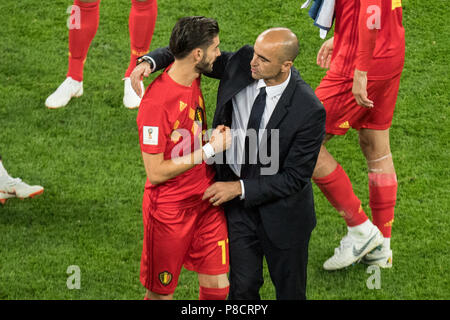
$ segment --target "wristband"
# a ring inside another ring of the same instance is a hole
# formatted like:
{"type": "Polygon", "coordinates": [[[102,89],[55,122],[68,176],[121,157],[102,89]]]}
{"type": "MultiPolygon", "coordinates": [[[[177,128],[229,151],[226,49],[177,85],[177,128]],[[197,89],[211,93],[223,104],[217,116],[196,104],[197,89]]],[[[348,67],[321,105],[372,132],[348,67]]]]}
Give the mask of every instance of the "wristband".
{"type": "Polygon", "coordinates": [[[214,149],[210,143],[206,143],[202,148],[204,153],[205,153],[206,159],[208,159],[216,155],[214,149]]]}

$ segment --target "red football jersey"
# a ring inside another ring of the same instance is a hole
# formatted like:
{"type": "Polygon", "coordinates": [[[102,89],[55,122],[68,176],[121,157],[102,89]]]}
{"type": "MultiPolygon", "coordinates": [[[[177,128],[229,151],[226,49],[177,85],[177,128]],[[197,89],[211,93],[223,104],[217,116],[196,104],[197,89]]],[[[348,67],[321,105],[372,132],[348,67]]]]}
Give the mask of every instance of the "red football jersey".
{"type": "Polygon", "coordinates": [[[354,68],[363,71],[368,71],[368,79],[374,80],[391,78],[402,71],[404,63],[405,51],[405,36],[402,21],[402,13],[401,0],[336,0],[335,13],[334,47],[329,73],[343,77],[353,77],[354,68]]]}
{"type": "MultiPolygon", "coordinates": [[[[200,86],[200,77],[194,80],[190,87],[176,83],[167,73],[169,67],[153,81],[147,89],[141,102],[137,118],[141,151],[150,154],[164,153],[164,160],[174,159],[189,154],[202,146],[206,135],[207,125],[204,101],[200,86]]],[[[182,206],[190,201],[196,201],[200,199],[204,192],[213,182],[214,172],[204,161],[178,176],[158,185],[152,185],[147,178],[145,192],[150,192],[152,201],[159,204],[178,204],[182,206]]]]}

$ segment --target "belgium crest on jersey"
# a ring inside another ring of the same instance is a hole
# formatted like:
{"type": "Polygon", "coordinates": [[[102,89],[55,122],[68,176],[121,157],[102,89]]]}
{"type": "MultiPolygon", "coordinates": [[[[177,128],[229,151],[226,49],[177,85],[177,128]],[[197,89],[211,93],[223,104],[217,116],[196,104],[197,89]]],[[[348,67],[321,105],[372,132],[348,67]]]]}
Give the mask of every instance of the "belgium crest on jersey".
{"type": "Polygon", "coordinates": [[[195,113],[195,121],[197,121],[203,123],[204,121],[204,110],[199,106],[197,106],[195,113]]]}

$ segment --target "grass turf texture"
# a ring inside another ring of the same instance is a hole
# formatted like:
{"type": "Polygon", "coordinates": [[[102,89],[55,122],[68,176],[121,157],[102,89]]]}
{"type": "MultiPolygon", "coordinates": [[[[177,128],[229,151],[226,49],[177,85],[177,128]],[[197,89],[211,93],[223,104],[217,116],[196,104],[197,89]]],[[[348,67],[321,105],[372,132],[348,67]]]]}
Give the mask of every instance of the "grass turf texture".
{"type": "MultiPolygon", "coordinates": [[[[145,173],[140,154],[135,120],[137,113],[122,106],[123,86],[122,78],[129,60],[128,19],[130,1],[102,1],[99,29],[90,49],[85,67],[84,95],[60,110],[46,110],[44,100],[64,80],[67,67],[68,37],[66,10],[71,1],[46,1],[1,1],[2,23],[0,30],[0,151],[7,169],[12,176],[23,178],[26,182],[45,186],[45,192],[40,198],[22,201],[13,199],[0,209],[0,299],[142,299],[145,292],[139,281],[139,268],[142,240],[141,201],[145,179],[145,173]],[[81,270],[81,290],[69,290],[66,285],[69,265],[78,265],[81,270]]],[[[449,52],[449,24],[443,23],[450,14],[446,1],[403,0],[407,42],[407,56],[391,133],[392,151],[398,175],[399,187],[392,241],[394,268],[381,271],[381,290],[369,290],[365,284],[369,276],[365,265],[356,265],[337,272],[326,272],[321,267],[346,232],[343,220],[314,185],[318,224],[311,237],[307,292],[310,299],[450,299],[449,266],[449,129],[449,70],[447,60],[449,52]]],[[[167,45],[172,27],[178,18],[189,15],[203,15],[217,18],[221,29],[221,50],[235,50],[247,43],[252,44],[261,31],[272,26],[288,26],[300,37],[301,52],[295,63],[305,80],[315,89],[325,72],[315,65],[315,56],[322,42],[306,11],[300,11],[300,1],[247,1],[168,0],[160,2],[152,49],[167,45]]],[[[347,136],[336,138],[329,143],[329,148],[350,176],[355,190],[369,214],[366,165],[358,146],[356,132],[350,131],[347,136]]],[[[197,279],[194,273],[183,270],[175,295],[175,299],[198,299],[197,279]]],[[[213,116],[218,82],[204,77],[203,86],[210,124],[213,116]]],[[[266,268],[264,285],[261,291],[262,299],[275,299],[275,293],[266,268]]]]}

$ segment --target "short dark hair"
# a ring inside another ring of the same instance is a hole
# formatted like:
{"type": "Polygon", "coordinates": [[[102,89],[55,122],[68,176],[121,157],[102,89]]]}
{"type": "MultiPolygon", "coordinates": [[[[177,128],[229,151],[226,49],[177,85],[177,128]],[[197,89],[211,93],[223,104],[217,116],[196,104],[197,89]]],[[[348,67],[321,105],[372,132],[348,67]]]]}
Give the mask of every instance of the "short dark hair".
{"type": "Polygon", "coordinates": [[[169,48],[176,59],[181,59],[187,56],[190,52],[196,48],[205,48],[211,45],[214,38],[219,34],[219,27],[217,21],[211,18],[207,18],[202,16],[191,16],[189,17],[184,17],[178,20],[172,31],[169,48]]]}

